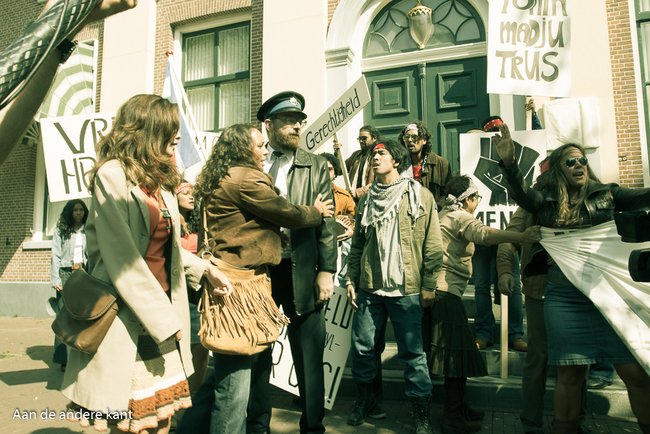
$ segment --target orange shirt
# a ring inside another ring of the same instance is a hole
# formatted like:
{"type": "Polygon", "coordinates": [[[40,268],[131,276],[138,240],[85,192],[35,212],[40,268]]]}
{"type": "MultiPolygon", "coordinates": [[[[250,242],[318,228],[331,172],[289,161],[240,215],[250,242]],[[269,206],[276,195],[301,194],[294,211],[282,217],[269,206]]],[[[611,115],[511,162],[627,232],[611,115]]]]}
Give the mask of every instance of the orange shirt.
{"type": "Polygon", "coordinates": [[[164,291],[169,291],[169,284],[167,272],[165,265],[165,247],[171,236],[171,217],[165,218],[160,208],[166,209],[159,190],[151,194],[141,187],[146,195],[146,200],[149,211],[150,223],[150,242],[144,258],[149,268],[161,285],[164,291]]]}

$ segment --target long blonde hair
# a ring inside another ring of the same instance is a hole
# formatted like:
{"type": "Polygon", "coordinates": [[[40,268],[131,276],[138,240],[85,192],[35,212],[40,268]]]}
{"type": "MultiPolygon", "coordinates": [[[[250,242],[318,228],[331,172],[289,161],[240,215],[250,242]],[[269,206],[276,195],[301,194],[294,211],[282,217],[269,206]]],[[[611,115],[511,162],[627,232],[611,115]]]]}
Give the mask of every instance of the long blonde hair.
{"type": "Polygon", "coordinates": [[[136,185],[140,185],[149,191],[154,191],[160,187],[173,191],[180,184],[181,178],[173,158],[166,154],[166,148],[174,140],[179,129],[179,115],[178,106],[157,95],[139,94],[131,98],[118,109],[111,131],[98,142],[97,161],[90,173],[90,191],[93,191],[97,171],[109,160],[115,159],[121,162],[127,178],[136,185]]]}

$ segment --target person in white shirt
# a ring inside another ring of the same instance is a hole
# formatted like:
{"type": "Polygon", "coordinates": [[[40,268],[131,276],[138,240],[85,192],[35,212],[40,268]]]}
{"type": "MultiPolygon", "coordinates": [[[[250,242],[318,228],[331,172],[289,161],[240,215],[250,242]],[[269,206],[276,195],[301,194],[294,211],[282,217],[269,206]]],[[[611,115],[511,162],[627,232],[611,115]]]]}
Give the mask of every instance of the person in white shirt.
{"type": "MultiPolygon", "coordinates": [[[[74,271],[85,266],[87,261],[86,248],[86,239],[84,227],[88,216],[88,209],[85,203],[78,198],[67,202],[61,213],[53,235],[52,246],[51,271],[51,283],[56,292],[56,300],[55,305],[60,310],[63,306],[61,291],[64,284],[74,271]]],[[[55,337],[53,362],[60,365],[63,371],[67,363],[67,351],[65,345],[55,337]]]]}

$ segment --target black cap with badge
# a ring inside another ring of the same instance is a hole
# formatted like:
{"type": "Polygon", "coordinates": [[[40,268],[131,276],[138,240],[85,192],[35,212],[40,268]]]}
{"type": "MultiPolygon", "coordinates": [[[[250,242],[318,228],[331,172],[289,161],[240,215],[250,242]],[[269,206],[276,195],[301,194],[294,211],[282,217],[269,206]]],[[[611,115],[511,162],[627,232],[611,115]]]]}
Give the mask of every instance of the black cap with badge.
{"type": "Polygon", "coordinates": [[[303,111],[305,104],[305,98],[300,94],[293,91],[283,91],[269,98],[262,104],[257,113],[257,119],[262,122],[267,119],[276,114],[283,113],[299,113],[306,118],[307,116],[303,111]]]}

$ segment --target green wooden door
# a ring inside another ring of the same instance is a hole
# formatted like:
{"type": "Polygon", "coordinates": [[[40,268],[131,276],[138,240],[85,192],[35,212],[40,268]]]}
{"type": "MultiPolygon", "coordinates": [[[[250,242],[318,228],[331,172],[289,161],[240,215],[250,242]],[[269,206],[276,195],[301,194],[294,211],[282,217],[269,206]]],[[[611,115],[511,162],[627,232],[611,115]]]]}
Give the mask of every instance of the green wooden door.
{"type": "Polygon", "coordinates": [[[372,100],[364,113],[365,123],[376,126],[382,134],[390,138],[396,138],[400,130],[410,121],[422,119],[432,133],[432,143],[435,151],[449,160],[453,171],[458,171],[460,167],[459,134],[475,128],[479,128],[482,120],[489,115],[489,100],[486,90],[486,57],[478,57],[446,62],[431,63],[366,73],[366,77],[372,100]]]}

